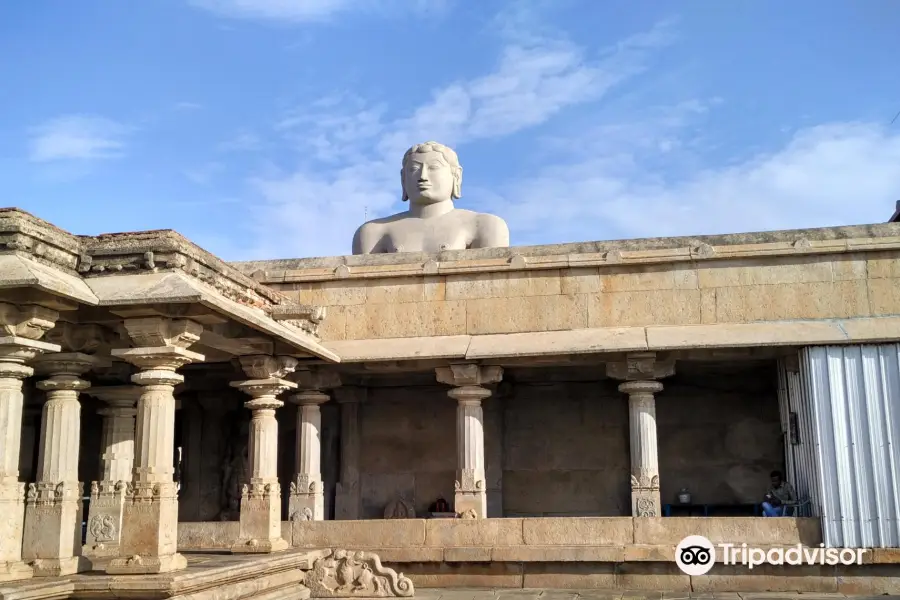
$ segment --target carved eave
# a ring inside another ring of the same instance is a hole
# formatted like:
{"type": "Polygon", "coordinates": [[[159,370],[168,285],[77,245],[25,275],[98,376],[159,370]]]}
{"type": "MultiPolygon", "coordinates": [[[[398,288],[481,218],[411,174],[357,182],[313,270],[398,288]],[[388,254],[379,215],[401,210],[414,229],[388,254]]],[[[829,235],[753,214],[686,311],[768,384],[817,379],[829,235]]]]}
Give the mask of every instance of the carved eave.
{"type": "Polygon", "coordinates": [[[56,266],[73,275],[78,265],[81,248],[80,238],[18,209],[12,208],[0,208],[0,251],[15,252],[30,256],[43,264],[56,266]]]}
{"type": "Polygon", "coordinates": [[[289,302],[286,296],[258,283],[214,256],[198,247],[176,232],[168,230],[101,235],[84,239],[85,256],[77,269],[86,279],[102,275],[171,272],[179,271],[212,287],[223,296],[239,304],[262,309],[289,302]]]}
{"type": "MultiPolygon", "coordinates": [[[[241,324],[257,332],[265,334],[286,345],[300,355],[311,355],[330,362],[340,362],[338,355],[320,345],[317,339],[312,335],[284,325],[270,318],[264,309],[244,305],[221,295],[217,289],[194,278],[180,270],[163,271],[91,277],[85,280],[101,305],[122,316],[143,316],[142,311],[153,311],[153,306],[166,305],[180,306],[187,305],[199,305],[218,315],[241,324]]],[[[248,347],[245,351],[233,352],[237,354],[260,352],[261,348],[248,347]]],[[[201,337],[201,343],[207,340],[201,337]]]]}
{"type": "Polygon", "coordinates": [[[316,337],[318,340],[318,328],[325,318],[326,314],[326,310],[324,306],[319,306],[300,304],[281,304],[268,308],[267,312],[272,319],[287,326],[297,328],[304,332],[316,337]]]}
{"type": "Polygon", "coordinates": [[[16,290],[21,292],[25,290],[34,290],[50,296],[56,296],[72,301],[88,305],[97,305],[99,301],[88,285],[77,275],[66,271],[56,266],[47,264],[39,261],[27,254],[19,251],[11,252],[0,252],[0,290],[16,290]]]}

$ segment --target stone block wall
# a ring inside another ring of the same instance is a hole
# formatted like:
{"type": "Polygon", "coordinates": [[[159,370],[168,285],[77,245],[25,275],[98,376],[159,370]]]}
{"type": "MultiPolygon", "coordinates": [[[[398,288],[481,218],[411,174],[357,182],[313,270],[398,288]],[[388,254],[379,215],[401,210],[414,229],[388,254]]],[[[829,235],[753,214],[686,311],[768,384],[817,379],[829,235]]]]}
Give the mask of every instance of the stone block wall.
{"type": "MultiPolygon", "coordinates": [[[[613,516],[630,514],[629,454],[627,398],[616,390],[615,381],[533,384],[514,384],[500,397],[485,402],[486,462],[489,494],[500,487],[491,474],[502,471],[502,516],[613,516]],[[500,403],[502,410],[491,409],[492,403],[500,403]]],[[[685,363],[657,397],[662,502],[672,502],[682,486],[688,488],[699,503],[757,503],[768,485],[768,472],[784,466],[773,362],[750,362],[727,366],[717,363],[685,363]]],[[[386,504],[398,497],[406,498],[421,515],[438,496],[452,501],[455,464],[455,406],[442,388],[437,387],[373,388],[369,402],[362,407],[361,466],[363,518],[382,518],[386,504]]]]}
{"type": "Polygon", "coordinates": [[[459,335],[476,335],[629,326],[687,325],[768,321],[868,317],[900,314],[900,251],[786,256],[759,256],[748,258],[545,269],[509,268],[484,272],[451,273],[464,266],[446,262],[449,273],[409,275],[415,265],[405,265],[405,271],[395,275],[397,265],[367,268],[365,278],[349,276],[329,280],[290,282],[313,276],[302,269],[284,272],[280,279],[266,283],[300,302],[328,306],[328,314],[320,332],[325,341],[459,335]]]}

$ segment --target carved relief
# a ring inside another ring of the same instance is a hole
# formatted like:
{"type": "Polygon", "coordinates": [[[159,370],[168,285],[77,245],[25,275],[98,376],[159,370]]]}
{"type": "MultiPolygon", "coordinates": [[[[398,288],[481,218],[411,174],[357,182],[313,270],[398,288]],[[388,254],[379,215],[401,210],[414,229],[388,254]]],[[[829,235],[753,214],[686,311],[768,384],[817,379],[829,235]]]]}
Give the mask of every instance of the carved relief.
{"type": "Polygon", "coordinates": [[[317,481],[311,478],[309,474],[305,473],[296,474],[295,480],[290,483],[290,494],[293,495],[316,494],[318,488],[317,481]]]}
{"type": "Polygon", "coordinates": [[[631,484],[632,490],[659,490],[659,476],[655,474],[651,476],[649,473],[641,471],[637,475],[633,474],[631,476],[631,484]]]}
{"type": "Polygon", "coordinates": [[[469,508],[460,514],[461,519],[469,520],[473,520],[478,518],[477,512],[473,508],[469,508]]]}
{"type": "Polygon", "coordinates": [[[311,570],[306,573],[305,584],[313,598],[363,597],[412,597],[414,593],[412,581],[404,575],[382,565],[378,555],[366,552],[354,552],[338,549],[329,555],[316,559],[311,570]]]}
{"type": "Polygon", "coordinates": [[[312,510],[308,507],[304,507],[301,509],[296,511],[290,515],[290,521],[313,521],[313,514],[312,510]]]}
{"type": "Polygon", "coordinates": [[[468,469],[462,469],[459,474],[459,479],[455,481],[455,490],[458,492],[465,492],[478,493],[483,492],[485,488],[484,481],[481,475],[474,470],[468,469]]]}
{"type": "Polygon", "coordinates": [[[263,499],[268,499],[280,497],[280,485],[277,483],[252,483],[243,485],[241,498],[250,500],[263,499]]]}
{"type": "Polygon", "coordinates": [[[384,514],[385,519],[408,519],[416,518],[416,514],[414,508],[411,503],[402,498],[399,498],[387,504],[384,514]]]}
{"type": "Polygon", "coordinates": [[[26,503],[35,506],[55,506],[65,501],[76,501],[81,498],[83,487],[80,483],[73,485],[62,482],[36,482],[38,483],[27,483],[26,503]]]}
{"type": "Polygon", "coordinates": [[[658,503],[654,498],[642,497],[637,497],[635,503],[635,516],[642,517],[659,517],[658,507],[658,503]]]}
{"type": "Polygon", "coordinates": [[[108,513],[103,515],[94,515],[90,520],[88,526],[88,530],[95,541],[99,543],[116,541],[118,536],[118,528],[115,518],[108,513]]]}

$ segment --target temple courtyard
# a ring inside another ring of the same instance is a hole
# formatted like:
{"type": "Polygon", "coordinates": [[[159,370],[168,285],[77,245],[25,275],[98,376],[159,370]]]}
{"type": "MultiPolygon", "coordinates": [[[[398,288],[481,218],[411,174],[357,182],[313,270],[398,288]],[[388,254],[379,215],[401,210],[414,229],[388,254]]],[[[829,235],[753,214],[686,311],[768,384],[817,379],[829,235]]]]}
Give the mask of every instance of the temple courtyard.
{"type": "MultiPolygon", "coordinates": [[[[0,593],[2,599],[87,598],[268,599],[335,597],[533,598],[682,597],[692,594],[742,598],[769,591],[783,597],[900,594],[900,223],[724,235],[509,247],[505,223],[491,216],[454,212],[432,240],[409,228],[406,213],[360,227],[351,256],[226,263],[171,230],[78,236],[18,209],[0,209],[0,593]],[[781,552],[791,548],[861,551],[859,563],[748,566],[710,560],[708,573],[690,574],[677,547],[688,537],[781,552]],[[758,508],[775,469],[797,490],[780,518],[761,517],[758,508]]],[[[421,185],[410,201],[424,211],[426,190],[458,198],[457,159],[440,145],[426,144],[404,157],[405,169],[448,170],[441,185],[421,185]]]]}

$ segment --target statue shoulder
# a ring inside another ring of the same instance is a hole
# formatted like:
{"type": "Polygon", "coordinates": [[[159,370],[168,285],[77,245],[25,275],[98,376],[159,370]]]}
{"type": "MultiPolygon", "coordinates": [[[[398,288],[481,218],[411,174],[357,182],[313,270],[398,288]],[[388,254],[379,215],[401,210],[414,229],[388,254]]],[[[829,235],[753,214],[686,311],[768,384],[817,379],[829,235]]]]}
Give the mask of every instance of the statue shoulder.
{"type": "Polygon", "coordinates": [[[353,236],[352,249],[352,254],[366,254],[374,252],[383,234],[384,227],[380,220],[374,220],[365,223],[358,228],[353,236]]]}
{"type": "Polygon", "coordinates": [[[480,247],[509,247],[509,229],[505,220],[495,215],[487,213],[478,213],[476,218],[477,236],[480,247]]]}

